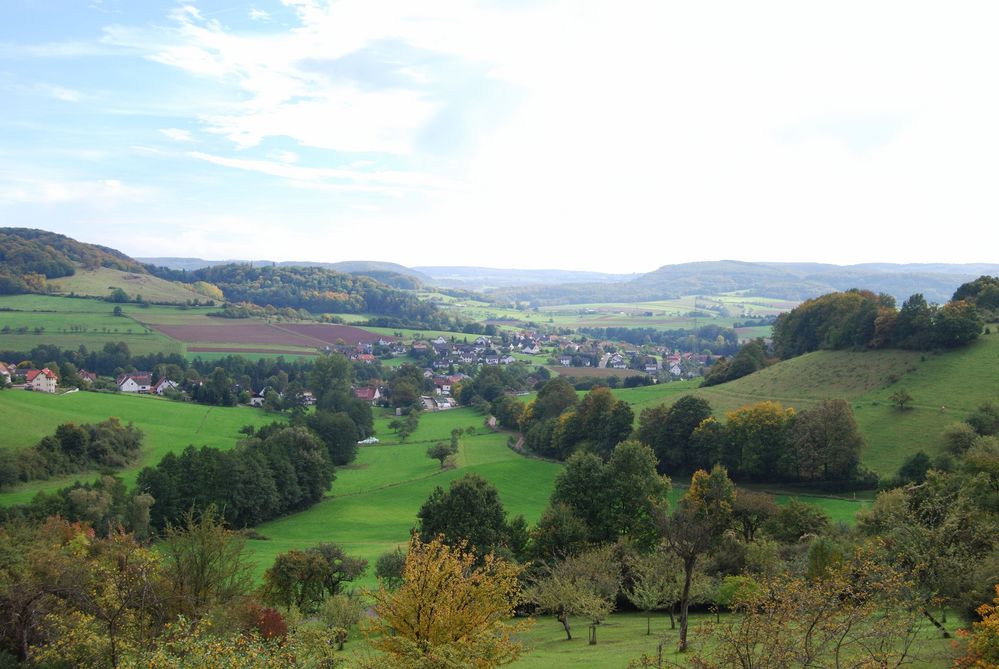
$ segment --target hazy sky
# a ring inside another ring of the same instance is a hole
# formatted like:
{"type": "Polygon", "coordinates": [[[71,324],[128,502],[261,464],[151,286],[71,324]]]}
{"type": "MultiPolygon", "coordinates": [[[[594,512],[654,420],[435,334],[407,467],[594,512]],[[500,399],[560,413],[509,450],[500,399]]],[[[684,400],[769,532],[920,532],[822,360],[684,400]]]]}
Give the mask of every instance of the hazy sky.
{"type": "Polygon", "coordinates": [[[136,255],[318,260],[381,259],[412,265],[462,264],[636,272],[671,263],[711,259],[921,262],[999,262],[999,2],[738,2],[462,0],[291,0],[168,2],[156,0],[3,0],[0,6],[0,225],[45,228],[136,255]]]}

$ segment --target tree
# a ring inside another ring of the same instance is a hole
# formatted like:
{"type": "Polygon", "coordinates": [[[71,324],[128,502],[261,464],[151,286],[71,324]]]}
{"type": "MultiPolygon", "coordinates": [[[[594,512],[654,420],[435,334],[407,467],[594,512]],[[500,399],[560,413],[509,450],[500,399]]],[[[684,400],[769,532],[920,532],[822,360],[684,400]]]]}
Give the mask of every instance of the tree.
{"type": "Polygon", "coordinates": [[[658,550],[648,554],[634,557],[627,563],[631,579],[630,585],[624,589],[624,594],[636,608],[646,613],[647,621],[647,635],[651,634],[651,612],[666,606],[671,606],[679,599],[680,591],[679,574],[682,568],[673,554],[663,550],[658,550]]]}
{"type": "Polygon", "coordinates": [[[394,590],[402,585],[405,566],[406,555],[401,549],[398,548],[384,552],[380,555],[376,562],[375,569],[375,574],[381,586],[389,590],[394,590]]]}
{"type": "Polygon", "coordinates": [[[908,406],[914,399],[906,389],[901,388],[890,395],[890,400],[895,408],[900,411],[904,411],[908,409],[908,406]]]}
{"type": "Polygon", "coordinates": [[[278,555],[273,565],[264,573],[264,596],[266,601],[290,609],[293,605],[301,611],[308,613],[314,612],[326,597],[340,594],[344,583],[355,579],[366,570],[367,560],[347,556],[342,547],[333,543],[323,543],[305,550],[292,550],[278,555]]]}
{"type": "Polygon", "coordinates": [[[476,474],[467,474],[451,482],[446,493],[440,486],[436,487],[417,513],[420,537],[427,544],[439,536],[449,545],[466,547],[470,551],[481,557],[506,543],[506,514],[495,486],[476,474]]]}
{"type": "Polygon", "coordinates": [[[716,545],[722,534],[731,525],[735,489],[724,468],[715,465],[710,474],[700,469],[693,474],[690,487],[671,515],[664,512],[664,507],[660,507],[659,525],[666,547],[681,561],[684,571],[684,582],[680,598],[680,627],[679,652],[687,651],[688,613],[693,575],[699,558],[716,545]]]}
{"type": "Polygon", "coordinates": [[[999,665],[999,584],[995,584],[995,598],[991,604],[987,603],[981,605],[977,610],[981,620],[973,624],[971,632],[966,635],[968,640],[966,653],[955,661],[954,669],[988,669],[999,665]]]}
{"type": "Polygon", "coordinates": [[[579,517],[574,509],[566,503],[556,502],[545,509],[531,534],[532,555],[542,561],[557,561],[585,550],[589,545],[590,531],[585,522],[579,517]]]}
{"type": "Polygon", "coordinates": [[[755,480],[778,480],[788,477],[792,469],[790,449],[786,448],[786,429],[795,412],[792,408],[784,409],[779,402],[765,401],[727,414],[726,434],[729,441],[739,451],[730,455],[728,459],[737,463],[739,472],[755,480]]]}
{"type": "Polygon", "coordinates": [[[520,598],[519,571],[517,567],[490,554],[478,556],[460,546],[449,546],[438,536],[424,543],[415,533],[410,542],[401,586],[393,591],[384,588],[372,593],[376,616],[369,620],[365,633],[371,645],[391,657],[391,666],[403,669],[459,669],[472,666],[488,669],[510,663],[521,655],[524,646],[514,636],[526,626],[506,624],[520,598]]]}
{"type": "Polygon", "coordinates": [[[457,447],[443,442],[438,442],[427,449],[427,456],[430,458],[440,460],[440,468],[444,470],[446,460],[457,452],[457,447]]]}
{"type": "Polygon", "coordinates": [[[532,579],[524,598],[537,605],[539,612],[554,614],[563,627],[568,640],[572,640],[569,616],[582,616],[591,620],[589,644],[596,644],[596,625],[613,611],[621,580],[620,565],[614,554],[614,546],[607,545],[565,559],[548,566],[532,579]]]}
{"type": "Polygon", "coordinates": [[[757,530],[780,510],[772,494],[741,488],[737,490],[733,506],[734,519],[742,526],[744,540],[748,543],[754,541],[757,530]]]}
{"type": "Polygon", "coordinates": [[[169,607],[172,612],[196,620],[218,605],[224,605],[249,591],[252,584],[252,566],[245,552],[245,537],[226,528],[222,519],[213,505],[199,514],[191,510],[185,513],[179,526],[167,524],[160,546],[164,578],[169,590],[169,607]]]}
{"type": "Polygon", "coordinates": [[[694,666],[710,669],[790,669],[794,667],[900,667],[912,664],[911,647],[919,632],[914,619],[917,615],[909,598],[909,585],[892,565],[881,563],[873,550],[863,546],[856,554],[821,578],[808,581],[786,576],[764,578],[751,587],[744,583],[732,600],[732,606],[740,615],[730,617],[727,623],[709,628],[710,639],[693,658],[694,666]]]}
{"type": "Polygon", "coordinates": [[[153,621],[159,605],[159,556],[155,551],[139,545],[130,534],[115,533],[105,539],[95,539],[87,533],[80,533],[65,545],[66,554],[73,562],[63,563],[70,571],[66,589],[62,592],[63,605],[52,612],[45,621],[48,634],[47,642],[39,646],[32,655],[33,661],[43,664],[52,663],[80,667],[117,667],[124,654],[144,646],[152,636],[153,621]]]}
{"type": "Polygon", "coordinates": [[[355,459],[358,447],[359,434],[354,422],[346,412],[340,412],[334,413],[318,409],[306,418],[306,426],[316,434],[326,447],[330,463],[336,466],[342,466],[350,463],[355,459]]]}
{"type": "Polygon", "coordinates": [[[659,463],[659,471],[665,473],[685,471],[702,466],[711,466],[715,462],[705,462],[705,458],[691,452],[691,436],[695,430],[703,421],[711,416],[711,407],[707,401],[694,395],[684,395],[671,406],[661,405],[657,407],[643,410],[639,418],[638,439],[653,448],[659,463]]]}
{"type": "Polygon", "coordinates": [[[865,442],[857,424],[851,406],[843,400],[837,399],[824,401],[797,414],[791,424],[788,439],[790,445],[794,451],[794,461],[797,479],[821,481],[844,480],[854,478],[860,463],[860,454],[865,442]]]}

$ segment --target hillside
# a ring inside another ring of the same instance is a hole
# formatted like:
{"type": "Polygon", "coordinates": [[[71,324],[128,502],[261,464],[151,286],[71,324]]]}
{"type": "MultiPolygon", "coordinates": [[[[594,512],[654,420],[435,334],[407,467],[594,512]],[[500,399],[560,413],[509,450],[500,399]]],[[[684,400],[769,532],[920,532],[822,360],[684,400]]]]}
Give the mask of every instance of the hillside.
{"type": "Polygon", "coordinates": [[[181,283],[168,281],[149,274],[103,267],[95,269],[79,269],[71,276],[61,278],[49,282],[49,289],[56,294],[71,294],[99,297],[106,297],[113,288],[121,288],[132,300],[139,296],[145,301],[175,303],[183,303],[195,300],[206,301],[206,296],[198,293],[181,283]]]}
{"type": "Polygon", "coordinates": [[[675,400],[685,391],[707,398],[717,416],[745,405],[767,400],[776,400],[787,406],[804,408],[824,399],[843,398],[851,403],[868,446],[862,456],[863,463],[883,475],[892,475],[906,458],[920,449],[934,456],[942,451],[941,432],[950,423],[962,420],[983,402],[999,400],[999,388],[994,381],[999,375],[999,334],[992,325],[993,333],[964,348],[940,354],[893,350],[863,352],[819,351],[793,358],[732,382],[704,389],[675,384],[616,391],[616,395],[632,403],[637,414],[644,408],[675,400]],[[903,412],[892,407],[890,396],[903,387],[914,397],[912,408],[903,412]]]}
{"type": "Polygon", "coordinates": [[[619,284],[635,278],[638,274],[612,274],[590,271],[575,271],[555,269],[540,269],[534,270],[455,266],[423,266],[412,268],[429,277],[427,282],[437,286],[479,291],[520,286],[563,284],[619,284]]]}
{"type": "Polygon", "coordinates": [[[72,276],[81,268],[92,270],[107,268],[138,273],[146,272],[140,264],[118,251],[106,247],[79,242],[66,236],[42,230],[23,228],[0,228],[0,294],[13,294],[31,292],[44,292],[47,280],[72,276]]]}

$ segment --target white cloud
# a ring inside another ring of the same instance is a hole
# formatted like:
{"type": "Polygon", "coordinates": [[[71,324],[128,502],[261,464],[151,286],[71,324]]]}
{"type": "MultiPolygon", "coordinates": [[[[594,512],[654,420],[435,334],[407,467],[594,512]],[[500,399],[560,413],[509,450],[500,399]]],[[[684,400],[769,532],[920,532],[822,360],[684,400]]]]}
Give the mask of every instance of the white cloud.
{"type": "Polygon", "coordinates": [[[159,129],[160,133],[173,140],[181,142],[190,142],[194,141],[190,131],[185,129],[169,128],[159,129]]]}
{"type": "Polygon", "coordinates": [[[251,8],[249,12],[249,16],[251,20],[257,21],[261,21],[265,22],[271,20],[271,15],[266,11],[255,8],[251,8]]]}
{"type": "Polygon", "coordinates": [[[111,205],[123,202],[141,200],[149,196],[153,191],[146,187],[129,185],[117,179],[81,180],[61,180],[37,178],[19,179],[0,184],[0,201],[50,205],[82,202],[99,206],[111,205]]]}
{"type": "Polygon", "coordinates": [[[418,191],[431,190],[453,190],[457,188],[455,184],[445,179],[431,175],[409,172],[382,170],[367,171],[309,167],[282,162],[263,160],[232,158],[197,152],[189,152],[189,156],[212,164],[260,173],[300,182],[320,182],[338,181],[343,189],[363,191],[400,190],[414,190],[418,191]]]}

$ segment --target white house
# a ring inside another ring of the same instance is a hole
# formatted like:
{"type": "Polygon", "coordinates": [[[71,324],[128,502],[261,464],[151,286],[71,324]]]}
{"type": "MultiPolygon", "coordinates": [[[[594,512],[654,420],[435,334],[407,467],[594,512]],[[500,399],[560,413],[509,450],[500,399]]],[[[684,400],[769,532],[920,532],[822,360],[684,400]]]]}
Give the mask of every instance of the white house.
{"type": "Polygon", "coordinates": [[[180,386],[175,382],[166,378],[159,380],[159,382],[153,387],[153,391],[158,395],[162,395],[168,390],[172,389],[176,389],[180,386]]]}
{"type": "Polygon", "coordinates": [[[135,372],[123,374],[116,379],[117,388],[120,392],[143,393],[149,393],[152,386],[152,376],[151,372],[135,372]]]}
{"type": "Polygon", "coordinates": [[[57,386],[58,376],[47,368],[40,370],[31,370],[26,373],[26,388],[40,392],[55,393],[57,386]]]}

